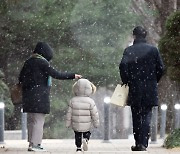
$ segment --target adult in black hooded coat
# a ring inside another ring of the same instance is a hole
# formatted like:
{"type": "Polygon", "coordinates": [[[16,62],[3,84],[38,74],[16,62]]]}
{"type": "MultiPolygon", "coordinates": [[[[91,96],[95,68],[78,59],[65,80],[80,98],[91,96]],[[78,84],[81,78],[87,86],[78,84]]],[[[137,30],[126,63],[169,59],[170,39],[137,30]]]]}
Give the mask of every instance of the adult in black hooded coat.
{"type": "Polygon", "coordinates": [[[38,42],[32,55],[28,60],[26,60],[22,69],[19,76],[19,81],[22,85],[22,89],[23,111],[28,113],[28,138],[29,146],[28,150],[30,151],[34,151],[43,150],[43,149],[40,145],[42,141],[43,131],[43,127],[45,118],[45,114],[49,114],[50,110],[50,102],[49,97],[50,91],[51,77],[57,79],[61,79],[63,80],[68,79],[81,78],[81,75],[70,73],[60,72],[54,69],[49,63],[53,56],[53,51],[52,49],[47,43],[43,42],[38,42]]]}
{"type": "Polygon", "coordinates": [[[123,55],[121,62],[119,66],[120,74],[123,84],[128,84],[129,87],[128,104],[131,107],[133,123],[133,129],[135,141],[136,146],[132,146],[132,151],[145,151],[148,146],[149,133],[150,129],[150,125],[152,113],[152,107],[158,105],[158,94],[157,85],[163,73],[164,68],[163,63],[161,57],[157,48],[149,44],[147,44],[145,38],[147,33],[145,29],[139,26],[133,30],[134,41],[133,45],[126,48],[123,55]]]}

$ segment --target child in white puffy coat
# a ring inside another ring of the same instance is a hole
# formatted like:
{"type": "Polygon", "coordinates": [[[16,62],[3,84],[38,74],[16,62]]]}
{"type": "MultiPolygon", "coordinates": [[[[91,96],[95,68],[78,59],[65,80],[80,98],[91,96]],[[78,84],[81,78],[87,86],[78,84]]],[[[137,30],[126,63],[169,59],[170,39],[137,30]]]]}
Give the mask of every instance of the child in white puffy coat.
{"type": "Polygon", "coordinates": [[[72,127],[73,131],[74,129],[75,137],[75,143],[77,147],[77,151],[82,151],[82,150],[81,146],[83,142],[83,150],[86,151],[88,150],[88,142],[90,138],[91,132],[90,134],[90,129],[92,125],[93,124],[95,128],[97,128],[99,124],[99,118],[98,111],[94,100],[89,96],[96,92],[96,87],[90,81],[86,79],[79,79],[73,86],[73,91],[75,95],[70,101],[69,106],[68,104],[68,109],[66,117],[66,127],[72,127]],[[83,141],[82,139],[83,137],[83,141]]]}

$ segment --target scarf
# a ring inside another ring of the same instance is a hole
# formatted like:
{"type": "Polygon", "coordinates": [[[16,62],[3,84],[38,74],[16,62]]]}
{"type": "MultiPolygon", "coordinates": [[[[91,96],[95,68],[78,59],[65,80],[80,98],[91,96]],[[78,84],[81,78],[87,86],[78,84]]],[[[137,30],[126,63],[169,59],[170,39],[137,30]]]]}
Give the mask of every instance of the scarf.
{"type": "MultiPolygon", "coordinates": [[[[49,64],[49,61],[47,59],[40,55],[36,53],[35,53],[30,57],[33,58],[39,58],[44,60],[48,62],[49,64]]],[[[48,77],[47,85],[50,86],[52,85],[52,78],[53,77],[49,76],[48,77]]]]}

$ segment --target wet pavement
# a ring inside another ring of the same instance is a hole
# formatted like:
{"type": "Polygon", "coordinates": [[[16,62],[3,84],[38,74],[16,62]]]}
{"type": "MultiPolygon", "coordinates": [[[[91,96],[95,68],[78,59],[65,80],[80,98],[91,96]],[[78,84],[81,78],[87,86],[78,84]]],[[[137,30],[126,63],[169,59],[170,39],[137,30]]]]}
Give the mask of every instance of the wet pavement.
{"type": "MultiPolygon", "coordinates": [[[[180,148],[172,149],[166,149],[162,147],[163,142],[162,140],[158,140],[156,144],[152,144],[150,143],[148,148],[147,151],[141,152],[132,152],[130,148],[134,143],[134,141],[129,139],[111,140],[107,143],[102,140],[93,140],[93,139],[89,141],[89,150],[87,151],[82,152],[82,153],[87,154],[139,154],[143,153],[148,154],[180,154],[180,148]]],[[[47,151],[48,152],[28,152],[27,150],[28,144],[26,140],[5,140],[5,144],[1,144],[0,153],[1,154],[24,154],[29,153],[27,154],[35,153],[42,154],[40,153],[47,154],[75,154],[76,148],[73,139],[50,139],[46,140],[43,140],[42,145],[47,151]]]]}

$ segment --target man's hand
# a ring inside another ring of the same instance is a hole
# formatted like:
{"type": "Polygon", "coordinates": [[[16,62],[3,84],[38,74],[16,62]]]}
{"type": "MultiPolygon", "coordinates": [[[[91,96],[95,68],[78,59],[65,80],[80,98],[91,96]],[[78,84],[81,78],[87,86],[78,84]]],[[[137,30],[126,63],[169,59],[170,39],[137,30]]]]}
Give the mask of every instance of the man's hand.
{"type": "Polygon", "coordinates": [[[82,75],[75,74],[75,79],[79,79],[82,78],[82,75]]]}

